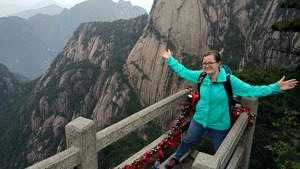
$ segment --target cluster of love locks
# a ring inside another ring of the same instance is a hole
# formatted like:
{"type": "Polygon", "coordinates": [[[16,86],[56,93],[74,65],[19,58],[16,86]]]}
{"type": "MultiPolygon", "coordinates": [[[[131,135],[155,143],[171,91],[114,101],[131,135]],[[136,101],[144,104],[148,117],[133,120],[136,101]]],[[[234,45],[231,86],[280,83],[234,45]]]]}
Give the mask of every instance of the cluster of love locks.
{"type": "Polygon", "coordinates": [[[199,99],[199,95],[197,91],[192,91],[194,90],[190,89],[191,93],[190,93],[185,101],[180,102],[178,106],[181,110],[181,112],[178,118],[175,122],[173,126],[168,130],[166,137],[162,140],[153,148],[147,151],[137,159],[130,164],[125,165],[122,169],[141,169],[145,168],[146,165],[153,164],[154,162],[163,158],[166,150],[168,148],[174,148],[179,144],[181,140],[181,136],[187,123],[189,122],[191,117],[193,114],[195,109],[195,105],[199,99]]]}

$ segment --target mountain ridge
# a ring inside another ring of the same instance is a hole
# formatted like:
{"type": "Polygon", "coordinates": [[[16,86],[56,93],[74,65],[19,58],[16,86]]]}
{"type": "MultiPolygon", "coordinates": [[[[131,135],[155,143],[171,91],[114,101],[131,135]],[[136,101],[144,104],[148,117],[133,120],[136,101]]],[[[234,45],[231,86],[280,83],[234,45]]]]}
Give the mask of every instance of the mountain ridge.
{"type": "Polygon", "coordinates": [[[49,16],[55,15],[61,13],[64,8],[61,7],[55,4],[52,4],[44,7],[33,9],[23,11],[16,13],[10,14],[10,16],[17,16],[22,18],[27,19],[39,13],[42,14],[51,15],[49,16]]]}
{"type": "Polygon", "coordinates": [[[5,26],[6,29],[0,28],[3,33],[0,40],[0,44],[4,44],[0,49],[6,51],[6,53],[0,53],[0,62],[5,64],[11,71],[25,76],[32,79],[36,78],[42,74],[46,70],[57,54],[62,51],[65,44],[79,24],[83,22],[98,21],[111,21],[119,19],[129,19],[147,13],[146,10],[140,7],[132,6],[131,3],[125,3],[121,0],[120,3],[116,3],[111,0],[89,0],[76,5],[69,9],[65,9],[59,14],[52,16],[42,14],[38,14],[29,18],[28,20],[22,20],[27,24],[25,28],[19,26],[18,23],[8,21],[9,19],[15,17],[6,17],[0,18],[0,23],[5,26]],[[19,39],[16,35],[13,40],[10,36],[17,33],[31,34],[31,36],[22,37],[19,39]],[[5,45],[11,43],[15,43],[15,41],[28,41],[25,43],[17,43],[17,49],[14,49],[15,45],[5,45]],[[11,30],[18,30],[17,32],[11,30]],[[18,25],[18,29],[14,29],[17,27],[18,25]]]}
{"type": "MultiPolygon", "coordinates": [[[[29,145],[19,149],[20,156],[16,156],[11,161],[9,165],[19,165],[13,162],[21,158],[27,165],[31,164],[59,151],[64,148],[65,144],[63,139],[64,125],[76,116],[92,117],[97,119],[97,128],[100,129],[125,116],[132,110],[132,106],[126,108],[124,104],[130,102],[129,97],[132,93],[129,89],[128,83],[122,72],[121,68],[125,61],[127,56],[133,45],[140,35],[146,24],[147,18],[147,14],[137,18],[126,20],[119,20],[112,22],[94,22],[84,23],[79,26],[66,46],[63,52],[58,55],[48,70],[37,82],[29,97],[28,101],[20,108],[19,117],[24,137],[33,138],[22,142],[29,145]],[[40,151],[42,147],[47,148],[47,150],[40,151]],[[60,140],[52,142],[51,139],[60,140]],[[24,154],[26,160],[20,155],[24,154]]],[[[2,164],[8,168],[7,164],[2,164]]],[[[128,105],[136,105],[137,103],[128,105]]]]}

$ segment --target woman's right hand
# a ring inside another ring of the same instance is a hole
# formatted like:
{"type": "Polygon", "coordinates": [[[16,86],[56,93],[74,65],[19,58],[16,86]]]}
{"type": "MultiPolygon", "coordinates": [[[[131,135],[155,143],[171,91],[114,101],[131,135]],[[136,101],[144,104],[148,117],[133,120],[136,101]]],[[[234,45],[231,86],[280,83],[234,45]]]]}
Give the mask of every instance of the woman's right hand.
{"type": "Polygon", "coordinates": [[[283,91],[292,89],[296,87],[298,83],[299,82],[295,79],[285,80],[285,76],[284,76],[278,81],[280,89],[283,90],[283,91]]]}
{"type": "Polygon", "coordinates": [[[160,56],[161,56],[166,59],[167,59],[172,55],[170,50],[169,48],[167,52],[165,49],[160,51],[160,56]]]}

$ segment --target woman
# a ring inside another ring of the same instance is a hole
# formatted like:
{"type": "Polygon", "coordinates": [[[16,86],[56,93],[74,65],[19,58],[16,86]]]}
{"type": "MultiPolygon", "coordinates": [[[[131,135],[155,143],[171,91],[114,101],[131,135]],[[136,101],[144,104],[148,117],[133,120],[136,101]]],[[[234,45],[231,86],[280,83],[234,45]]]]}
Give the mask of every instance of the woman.
{"type": "MultiPolygon", "coordinates": [[[[179,160],[204,133],[208,132],[212,140],[213,145],[215,152],[217,150],[224,139],[230,127],[229,107],[227,95],[223,84],[226,80],[227,75],[225,71],[221,66],[221,58],[219,53],[215,51],[208,51],[203,55],[202,70],[190,70],[178,62],[172,55],[170,50],[161,50],[160,55],[167,60],[168,66],[174,70],[181,77],[193,83],[197,84],[200,75],[204,70],[208,76],[205,76],[201,84],[200,91],[200,95],[201,97],[196,106],[196,110],[186,134],[176,151],[175,155],[167,162],[166,167],[171,168],[177,164],[179,160]]],[[[277,82],[267,85],[255,86],[247,84],[235,76],[230,74],[230,79],[232,90],[234,95],[249,97],[260,97],[279,93],[286,90],[292,89],[297,85],[298,81],[295,79],[285,80],[285,75],[277,82]]]]}

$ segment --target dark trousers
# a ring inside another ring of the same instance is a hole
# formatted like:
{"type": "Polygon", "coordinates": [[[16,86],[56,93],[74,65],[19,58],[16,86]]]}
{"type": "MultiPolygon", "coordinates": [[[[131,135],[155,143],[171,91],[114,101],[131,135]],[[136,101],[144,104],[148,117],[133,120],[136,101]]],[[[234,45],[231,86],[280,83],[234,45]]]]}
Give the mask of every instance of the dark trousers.
{"type": "Polygon", "coordinates": [[[203,134],[207,131],[212,140],[213,146],[215,151],[217,151],[217,150],[226,136],[228,129],[224,130],[217,130],[208,128],[204,128],[203,126],[192,119],[186,134],[183,140],[177,149],[174,158],[176,158],[178,160],[190,149],[192,145],[198,141],[203,134]]]}

